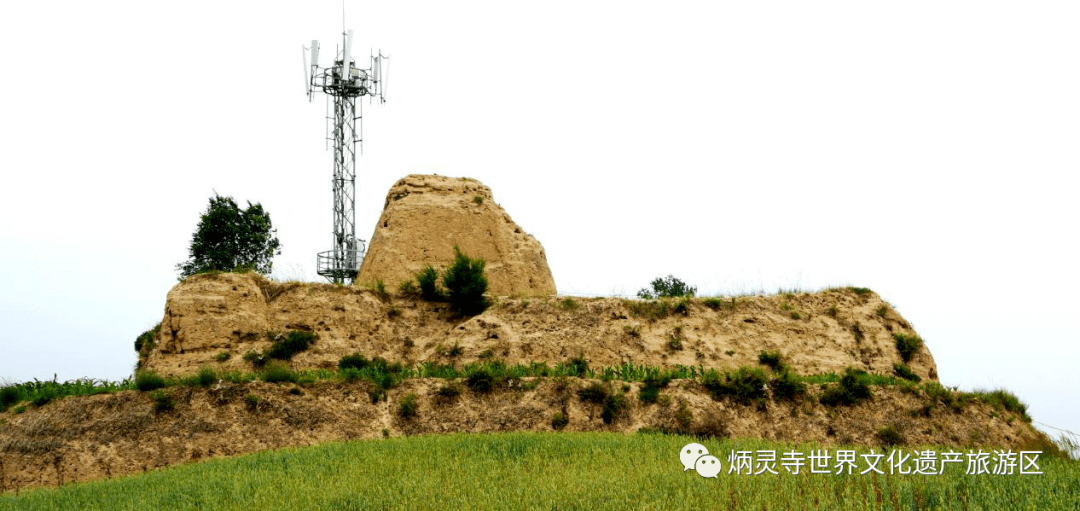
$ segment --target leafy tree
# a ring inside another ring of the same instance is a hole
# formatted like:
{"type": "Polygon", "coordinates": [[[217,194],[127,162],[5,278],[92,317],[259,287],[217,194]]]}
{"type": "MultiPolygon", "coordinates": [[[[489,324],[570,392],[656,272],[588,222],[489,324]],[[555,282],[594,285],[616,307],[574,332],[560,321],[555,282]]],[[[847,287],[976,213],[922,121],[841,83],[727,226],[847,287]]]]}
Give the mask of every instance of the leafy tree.
{"type": "Polygon", "coordinates": [[[272,272],[272,257],[282,252],[268,213],[257,203],[252,205],[249,200],[247,209],[240,209],[233,199],[215,194],[211,199],[207,211],[203,213],[190,243],[188,260],[176,266],[182,277],[208,271],[229,271],[244,269],[266,274],[272,272]]]}
{"type": "Polygon", "coordinates": [[[487,280],[484,275],[485,261],[479,258],[471,259],[454,246],[455,260],[443,275],[443,284],[447,291],[447,296],[453,308],[463,315],[469,316],[481,313],[487,308],[488,304],[484,294],[487,288],[487,280]]]}
{"type": "Polygon", "coordinates": [[[671,275],[666,277],[654,279],[651,283],[652,291],[645,287],[638,291],[638,296],[643,299],[652,299],[670,297],[674,297],[693,296],[696,291],[696,287],[688,285],[679,279],[671,275]]]}

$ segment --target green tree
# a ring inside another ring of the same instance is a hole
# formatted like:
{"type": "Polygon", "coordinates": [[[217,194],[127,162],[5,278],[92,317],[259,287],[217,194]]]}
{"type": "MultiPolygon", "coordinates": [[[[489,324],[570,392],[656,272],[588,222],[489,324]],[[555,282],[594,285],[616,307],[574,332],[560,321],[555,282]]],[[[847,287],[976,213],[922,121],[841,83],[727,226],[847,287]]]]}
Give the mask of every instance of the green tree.
{"type": "Polygon", "coordinates": [[[216,195],[210,199],[208,209],[202,215],[190,243],[188,260],[175,266],[183,278],[204,271],[229,271],[244,269],[266,274],[272,272],[272,257],[281,253],[279,241],[269,215],[259,203],[252,205],[249,200],[247,209],[241,209],[231,197],[216,195]]]}
{"type": "Polygon", "coordinates": [[[679,279],[671,275],[666,276],[668,277],[658,278],[651,282],[652,291],[647,288],[643,288],[638,291],[638,297],[645,299],[652,299],[670,297],[674,297],[693,296],[696,291],[696,287],[688,285],[679,279]]]}

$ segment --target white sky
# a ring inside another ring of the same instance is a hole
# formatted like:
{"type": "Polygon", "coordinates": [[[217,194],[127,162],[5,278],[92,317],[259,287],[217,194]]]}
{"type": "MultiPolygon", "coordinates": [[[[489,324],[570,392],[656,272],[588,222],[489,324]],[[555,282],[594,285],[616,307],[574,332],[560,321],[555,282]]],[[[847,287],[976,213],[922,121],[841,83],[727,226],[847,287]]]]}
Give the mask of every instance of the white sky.
{"type": "MultiPolygon", "coordinates": [[[[542,242],[561,294],[630,295],[656,277],[672,273],[708,294],[852,284],[873,288],[914,324],[935,356],[943,383],[965,389],[1006,387],[1027,402],[1036,421],[1080,432],[1080,252],[1077,241],[1080,110],[1080,7],[1074,2],[926,1],[884,2],[554,2],[348,2],[345,11],[361,64],[370,47],[390,55],[387,105],[365,107],[365,154],[359,161],[358,235],[368,240],[390,184],[410,172],[474,177],[485,183],[516,222],[542,242]]],[[[331,154],[323,149],[325,101],[306,102],[300,46],[320,38],[324,66],[341,36],[341,3],[195,2],[5,2],[0,9],[0,173],[0,377],[8,381],[83,377],[121,379],[132,373],[134,337],[157,322],[201,212],[214,192],[260,203],[270,212],[285,252],[274,261],[277,277],[314,279],[315,252],[331,248],[331,154]]]]}

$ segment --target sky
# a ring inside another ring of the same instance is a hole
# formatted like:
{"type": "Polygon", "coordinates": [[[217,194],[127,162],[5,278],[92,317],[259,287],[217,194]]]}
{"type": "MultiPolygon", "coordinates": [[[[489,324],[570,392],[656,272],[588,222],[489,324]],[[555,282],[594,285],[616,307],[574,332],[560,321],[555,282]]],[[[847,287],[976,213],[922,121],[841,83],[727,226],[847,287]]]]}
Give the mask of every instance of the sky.
{"type": "Polygon", "coordinates": [[[355,31],[353,52],[362,68],[371,50],[388,55],[386,104],[363,104],[364,152],[358,163],[357,235],[369,240],[390,185],[409,173],[431,173],[478,178],[519,225],[542,242],[560,295],[628,297],[657,277],[672,274],[710,295],[854,285],[873,288],[911,322],[935,357],[942,383],[965,390],[1007,388],[1027,403],[1038,426],[1080,431],[1080,251],[1077,240],[1080,115],[1080,6],[1073,2],[927,1],[599,2],[347,2],[337,2],[6,2],[0,9],[0,174],[0,380],[126,378],[136,362],[133,339],[160,320],[201,212],[215,193],[261,204],[269,212],[284,250],[274,261],[274,278],[315,280],[315,253],[331,248],[331,157],[324,147],[326,99],[306,100],[301,45],[322,41],[321,64],[327,65],[345,25],[355,31]]]}

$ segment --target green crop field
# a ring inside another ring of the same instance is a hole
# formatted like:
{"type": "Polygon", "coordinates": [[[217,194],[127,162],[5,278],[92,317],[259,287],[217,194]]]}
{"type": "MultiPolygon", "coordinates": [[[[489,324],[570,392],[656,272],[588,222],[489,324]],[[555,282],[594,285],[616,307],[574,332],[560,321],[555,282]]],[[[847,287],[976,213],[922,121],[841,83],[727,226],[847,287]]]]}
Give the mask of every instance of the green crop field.
{"type": "MultiPolygon", "coordinates": [[[[759,440],[700,440],[724,467],[715,479],[702,477],[694,470],[685,471],[678,456],[683,445],[697,441],[691,437],[651,434],[567,433],[442,434],[438,435],[348,442],[264,452],[234,458],[212,460],[121,478],[4,494],[0,499],[0,509],[108,509],[626,509],[1016,509],[1051,510],[1080,508],[1080,463],[1058,458],[1038,458],[1039,475],[965,475],[966,463],[954,463],[940,475],[891,475],[883,460],[884,475],[858,475],[867,465],[860,461],[851,475],[809,474],[809,464],[793,476],[779,462],[786,451],[809,453],[822,448],[811,444],[784,444],[759,440]],[[733,451],[777,451],[776,474],[728,474],[728,455],[733,451]]],[[[871,451],[857,447],[860,456],[871,451]]]]}

